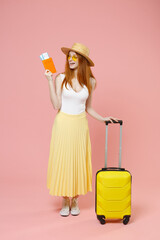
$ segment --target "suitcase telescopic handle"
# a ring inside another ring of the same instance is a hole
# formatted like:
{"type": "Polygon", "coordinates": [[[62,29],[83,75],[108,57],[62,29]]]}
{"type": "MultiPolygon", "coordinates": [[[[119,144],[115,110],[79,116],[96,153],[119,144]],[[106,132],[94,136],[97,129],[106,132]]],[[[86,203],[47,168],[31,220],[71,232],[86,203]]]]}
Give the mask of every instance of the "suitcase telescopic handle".
{"type": "Polygon", "coordinates": [[[115,124],[117,124],[115,123],[120,124],[120,138],[119,153],[119,168],[121,168],[121,157],[122,153],[121,155],[122,149],[122,126],[123,122],[122,120],[118,120],[118,122],[116,122],[113,118],[113,121],[112,119],[113,123],[110,121],[109,120],[105,121],[106,127],[106,132],[105,147],[105,168],[107,168],[107,144],[108,140],[107,142],[108,138],[108,124],[110,123],[115,124]]]}

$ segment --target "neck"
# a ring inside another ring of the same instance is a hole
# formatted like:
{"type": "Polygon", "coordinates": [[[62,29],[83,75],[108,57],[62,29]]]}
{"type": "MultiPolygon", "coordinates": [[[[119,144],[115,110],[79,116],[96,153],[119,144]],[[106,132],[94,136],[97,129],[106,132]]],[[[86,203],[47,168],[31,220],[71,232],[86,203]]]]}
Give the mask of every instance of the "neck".
{"type": "Polygon", "coordinates": [[[77,69],[75,69],[74,72],[74,77],[77,78],[77,69]]]}

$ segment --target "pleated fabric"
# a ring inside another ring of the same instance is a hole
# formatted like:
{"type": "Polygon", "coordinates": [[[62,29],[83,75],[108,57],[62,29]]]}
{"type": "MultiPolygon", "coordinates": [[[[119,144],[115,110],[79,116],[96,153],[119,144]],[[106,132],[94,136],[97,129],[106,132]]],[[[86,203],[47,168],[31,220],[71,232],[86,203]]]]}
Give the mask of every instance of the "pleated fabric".
{"type": "Polygon", "coordinates": [[[79,114],[70,114],[59,111],[56,115],[53,125],[51,138],[50,145],[50,149],[48,165],[47,178],[47,186],[50,195],[59,196],[64,196],[73,197],[77,195],[85,195],[88,191],[92,191],[92,173],[91,150],[91,144],[89,132],[88,121],[86,115],[86,111],[79,114]]]}

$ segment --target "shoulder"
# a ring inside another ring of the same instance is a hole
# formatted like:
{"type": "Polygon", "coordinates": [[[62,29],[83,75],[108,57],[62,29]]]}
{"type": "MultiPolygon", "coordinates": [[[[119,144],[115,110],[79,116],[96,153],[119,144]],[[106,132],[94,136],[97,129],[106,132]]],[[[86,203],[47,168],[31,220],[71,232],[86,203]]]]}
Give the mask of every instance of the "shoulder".
{"type": "Polygon", "coordinates": [[[60,73],[56,75],[55,78],[56,83],[57,82],[61,82],[61,84],[64,79],[65,75],[66,74],[60,73]]]}
{"type": "Polygon", "coordinates": [[[90,80],[92,87],[93,91],[94,90],[96,85],[96,82],[95,78],[91,77],[90,76],[90,80]]]}
{"type": "Polygon", "coordinates": [[[59,74],[58,74],[55,76],[55,80],[56,92],[60,92],[61,90],[61,86],[64,79],[64,78],[60,72],[59,74]]]}
{"type": "Polygon", "coordinates": [[[56,79],[62,79],[66,76],[64,75],[66,74],[60,73],[56,75],[55,78],[56,79]]]}

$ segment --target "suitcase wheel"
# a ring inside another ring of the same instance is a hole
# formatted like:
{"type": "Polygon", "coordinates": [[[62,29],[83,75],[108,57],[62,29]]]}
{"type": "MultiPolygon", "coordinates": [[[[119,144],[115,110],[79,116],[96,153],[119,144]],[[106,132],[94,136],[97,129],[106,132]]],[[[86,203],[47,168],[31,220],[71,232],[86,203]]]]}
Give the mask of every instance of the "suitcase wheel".
{"type": "Polygon", "coordinates": [[[101,224],[105,224],[105,216],[103,215],[97,215],[97,219],[99,220],[101,224]]]}
{"type": "Polygon", "coordinates": [[[125,224],[125,225],[129,222],[130,216],[131,215],[125,215],[123,218],[123,224],[125,224]]]}

